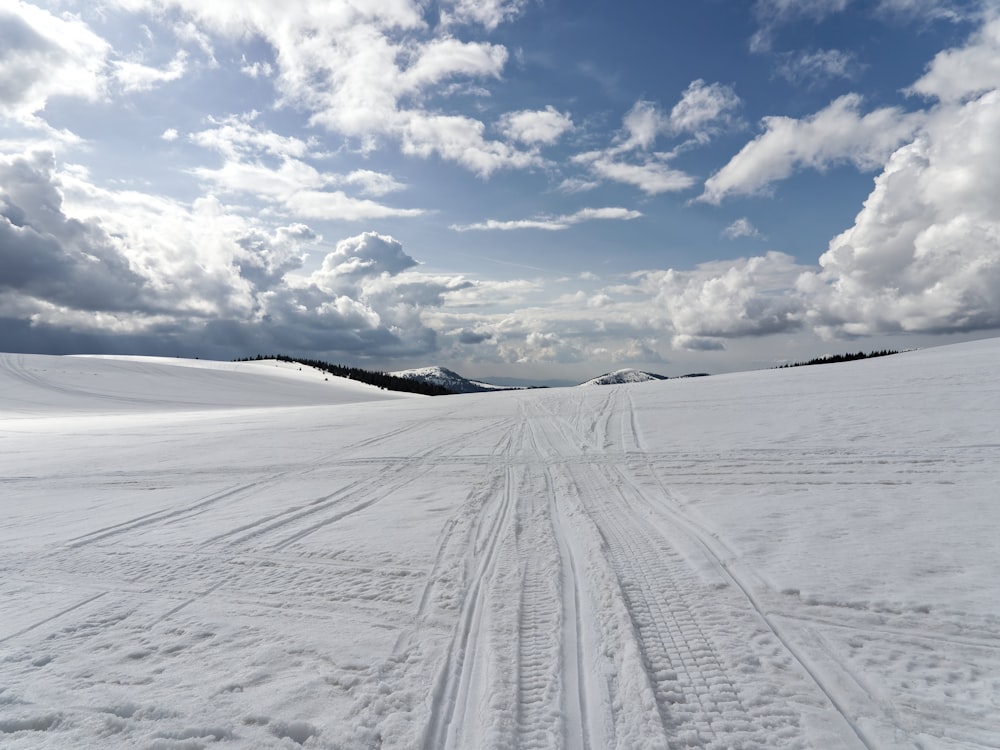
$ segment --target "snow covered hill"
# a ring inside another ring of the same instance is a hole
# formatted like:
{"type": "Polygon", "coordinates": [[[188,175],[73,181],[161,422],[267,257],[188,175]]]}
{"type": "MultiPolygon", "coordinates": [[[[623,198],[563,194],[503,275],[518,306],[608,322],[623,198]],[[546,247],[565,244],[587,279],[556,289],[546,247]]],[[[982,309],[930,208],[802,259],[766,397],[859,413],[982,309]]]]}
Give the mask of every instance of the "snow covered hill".
{"type": "Polygon", "coordinates": [[[518,391],[453,398],[414,397],[317,379],[312,372],[259,365],[0,355],[0,747],[7,748],[543,748],[972,749],[1000,747],[1000,502],[1000,339],[848,363],[608,387],[518,391]]]}
{"type": "Polygon", "coordinates": [[[265,360],[249,362],[219,362],[196,359],[149,357],[72,356],[68,357],[0,353],[0,416],[51,414],[58,416],[79,413],[137,413],[339,404],[414,398],[411,394],[395,393],[343,378],[328,376],[323,372],[293,363],[265,360]]]}
{"type": "Polygon", "coordinates": [[[582,383],[583,386],[598,385],[612,385],[663,380],[669,379],[665,376],[634,369],[621,369],[610,373],[607,373],[582,383]]]}
{"type": "Polygon", "coordinates": [[[444,387],[454,393],[474,393],[501,390],[510,390],[507,388],[470,380],[449,369],[437,366],[411,369],[388,373],[393,376],[444,387]]]}

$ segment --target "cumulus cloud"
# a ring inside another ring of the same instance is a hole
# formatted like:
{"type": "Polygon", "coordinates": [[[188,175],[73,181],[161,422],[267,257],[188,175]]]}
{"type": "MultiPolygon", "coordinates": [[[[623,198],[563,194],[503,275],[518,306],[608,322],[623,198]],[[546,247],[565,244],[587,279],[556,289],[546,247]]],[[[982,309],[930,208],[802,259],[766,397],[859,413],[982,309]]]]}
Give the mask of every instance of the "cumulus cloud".
{"type": "Polygon", "coordinates": [[[934,97],[944,102],[956,102],[1000,87],[1000,10],[997,15],[985,23],[965,46],[940,52],[935,57],[924,76],[914,83],[909,91],[925,96],[934,97]]]}
{"type": "Polygon", "coordinates": [[[706,142],[721,127],[732,123],[732,111],[738,108],[742,103],[732,87],[718,83],[707,84],[702,78],[691,82],[683,94],[681,99],[671,110],[669,121],[670,128],[676,133],[690,133],[700,142],[706,142]]]}
{"type": "Polygon", "coordinates": [[[508,138],[527,144],[551,145],[557,142],[573,125],[570,115],[558,111],[550,105],[543,110],[524,110],[505,114],[501,117],[499,125],[500,129],[508,138]]]}
{"type": "Polygon", "coordinates": [[[861,112],[862,98],[854,93],[837,98],[821,111],[801,120],[785,117],[766,117],[763,121],[764,132],[745,146],[726,165],[707,180],[700,200],[715,204],[732,195],[766,193],[774,182],[787,178],[797,170],[808,168],[822,170],[838,164],[849,163],[860,169],[871,170],[880,167],[895,148],[910,138],[925,118],[923,112],[907,113],[896,107],[879,108],[865,114],[861,112]]]}
{"type": "Polygon", "coordinates": [[[735,239],[745,237],[759,239],[763,239],[763,236],[757,228],[752,224],[748,218],[742,217],[733,222],[723,230],[723,236],[729,239],[735,239]]]}
{"type": "Polygon", "coordinates": [[[1000,207],[994,197],[1000,194],[1000,141],[994,135],[1000,131],[1000,91],[995,90],[966,103],[947,106],[935,111],[916,139],[893,154],[852,227],[833,239],[820,260],[821,273],[804,275],[798,288],[815,301],[809,322],[828,335],[867,335],[880,332],[905,331],[939,332],[987,329],[1000,326],[1000,207]]]}
{"type": "Polygon", "coordinates": [[[523,229],[538,229],[552,231],[560,231],[582,222],[597,220],[631,220],[642,216],[642,212],[618,207],[606,207],[602,208],[584,208],[572,214],[557,216],[503,221],[491,219],[483,222],[464,225],[452,225],[451,229],[455,231],[475,231],[496,230],[505,231],[523,229]]]}
{"type": "Polygon", "coordinates": [[[5,271],[0,282],[0,315],[41,329],[88,334],[91,345],[108,348],[118,339],[159,351],[169,345],[224,357],[259,351],[353,352],[373,356],[426,352],[435,348],[435,332],[422,320],[425,310],[443,304],[445,295],[472,285],[460,277],[425,275],[396,239],[370,232],[340,241],[311,275],[299,275],[306,254],[323,240],[302,222],[270,228],[234,213],[216,199],[201,198],[189,205],[146,193],[107,190],[93,185],[83,169],[59,169],[51,153],[32,156],[0,156],[0,261],[5,271]]]}
{"type": "Polygon", "coordinates": [[[656,103],[639,99],[625,115],[623,119],[623,128],[625,135],[622,141],[613,151],[618,152],[623,152],[635,149],[648,149],[652,147],[658,135],[668,128],[670,120],[656,103]]]}
{"type": "Polygon", "coordinates": [[[437,155],[444,159],[457,162],[479,176],[486,178],[499,169],[541,166],[544,161],[534,152],[520,151],[506,143],[488,140],[484,137],[485,127],[482,122],[466,116],[418,113],[414,112],[410,116],[402,132],[402,146],[404,153],[424,157],[437,155]]]}
{"type": "Polygon", "coordinates": [[[995,64],[1000,54],[1000,22],[988,17],[963,47],[939,53],[912,90],[938,100],[913,138],[892,153],[852,226],[832,240],[820,260],[820,272],[803,274],[798,284],[799,292],[810,300],[809,323],[829,336],[857,336],[888,332],[935,332],[982,330],[1000,326],[1000,206],[994,198],[1000,193],[1000,72],[995,64]]]}
{"type": "Polygon", "coordinates": [[[655,313],[675,334],[675,347],[689,348],[697,342],[699,348],[705,348],[704,341],[749,336],[757,336],[794,330],[801,327],[805,310],[803,301],[793,293],[797,279],[807,268],[797,264],[791,256],[771,251],[764,256],[702,264],[692,271],[667,270],[643,273],[640,278],[641,288],[652,295],[655,313]]]}
{"type": "Polygon", "coordinates": [[[352,288],[360,279],[385,274],[394,275],[417,265],[416,261],[404,252],[400,242],[391,237],[372,232],[365,232],[360,235],[340,241],[333,252],[327,254],[320,269],[311,276],[311,280],[323,288],[332,291],[337,291],[347,287],[352,288]]]}
{"type": "Polygon", "coordinates": [[[28,3],[16,2],[0,9],[0,39],[4,39],[0,51],[0,113],[22,121],[33,122],[33,115],[46,107],[47,100],[56,96],[68,96],[94,100],[105,95],[108,78],[108,59],[111,47],[78,18],[68,14],[57,16],[28,3]]]}
{"type": "Polygon", "coordinates": [[[33,299],[53,306],[76,308],[90,312],[106,311],[117,312],[137,309],[145,280],[133,270],[128,260],[107,234],[98,228],[69,218],[64,212],[62,196],[48,178],[54,168],[53,155],[36,153],[28,156],[0,159],[0,266],[4,267],[0,281],[0,293],[19,298],[26,304],[33,299]]]}

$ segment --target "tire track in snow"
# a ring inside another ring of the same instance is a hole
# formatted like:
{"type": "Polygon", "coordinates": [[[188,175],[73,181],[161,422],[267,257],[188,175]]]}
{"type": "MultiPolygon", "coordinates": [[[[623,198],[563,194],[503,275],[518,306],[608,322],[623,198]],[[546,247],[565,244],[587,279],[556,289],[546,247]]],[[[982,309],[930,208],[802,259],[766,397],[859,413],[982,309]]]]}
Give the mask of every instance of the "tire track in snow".
{"type": "Polygon", "coordinates": [[[727,564],[726,558],[733,555],[724,555],[719,548],[725,546],[699,524],[685,514],[672,498],[672,494],[641,447],[641,436],[636,422],[634,403],[629,395],[630,429],[623,432],[623,444],[635,446],[636,450],[630,452],[626,446],[627,461],[620,465],[606,468],[614,482],[629,490],[639,505],[663,515],[673,531],[679,531],[697,545],[723,580],[733,584],[733,588],[741,595],[757,619],[763,623],[787,654],[795,661],[840,717],[863,747],[874,750],[876,743],[867,731],[861,727],[831,684],[791,641],[755,594],[749,581],[727,564]],[[641,461],[644,472],[653,478],[658,490],[655,498],[650,498],[634,474],[634,464],[641,461]]]}
{"type": "MultiPolygon", "coordinates": [[[[536,481],[544,486],[544,501],[531,525],[535,538],[525,539],[529,563],[537,567],[525,569],[524,586],[538,592],[535,598],[545,606],[536,605],[528,618],[522,617],[521,637],[545,645],[531,649],[535,656],[534,669],[528,673],[522,666],[520,704],[531,706],[540,716],[533,722],[522,719],[519,747],[561,747],[584,750],[603,747],[603,734],[600,729],[614,722],[608,713],[609,701],[601,702],[593,682],[592,666],[597,662],[591,612],[579,576],[580,565],[572,541],[574,535],[558,492],[552,466],[545,462],[536,481]],[[542,566],[537,553],[544,550],[550,562],[548,566],[542,566]],[[552,714],[560,717],[555,731],[550,728],[552,714]]],[[[554,453],[527,417],[530,456],[546,462],[554,453]]]]}
{"type": "MultiPolygon", "coordinates": [[[[713,748],[773,747],[796,746],[802,739],[798,713],[778,704],[778,698],[749,710],[742,697],[740,685],[749,686],[720,655],[714,643],[730,621],[736,625],[740,618],[719,602],[663,536],[650,530],[640,512],[646,504],[617,468],[617,461],[573,465],[572,478],[578,485],[588,513],[601,534],[610,563],[621,585],[667,740],[674,744],[713,748]]],[[[560,435],[549,443],[583,450],[591,436],[579,434],[566,420],[553,419],[549,428],[560,435]]],[[[622,413],[617,436],[609,426],[607,435],[622,440],[624,449],[640,445],[636,423],[622,413]]],[[[618,411],[626,409],[627,396],[620,400],[618,411]]],[[[627,387],[614,389],[624,393],[627,387]]]]}
{"type": "Polygon", "coordinates": [[[540,419],[534,423],[533,445],[544,466],[554,535],[560,552],[562,613],[561,648],[562,710],[564,714],[564,739],[566,748],[667,748],[666,733],[652,700],[652,689],[639,654],[639,646],[620,585],[606,558],[606,544],[582,503],[576,468],[587,463],[566,456],[566,434],[552,426],[559,420],[539,410],[540,419]]]}
{"type": "Polygon", "coordinates": [[[486,618],[488,588],[496,570],[501,542],[513,520],[517,499],[513,468],[509,464],[503,468],[503,476],[496,489],[495,510],[490,520],[480,528],[475,537],[482,540],[482,549],[472,560],[475,569],[469,581],[458,620],[441,674],[433,691],[430,722],[426,731],[423,745],[426,750],[454,749],[476,747],[480,728],[474,705],[482,698],[483,676],[480,671],[486,658],[485,650],[488,646],[486,618]]]}
{"type": "Polygon", "coordinates": [[[751,718],[729,673],[701,622],[704,615],[691,596],[691,576],[684,563],[667,545],[638,523],[626,500],[610,481],[591,477],[592,484],[583,488],[584,497],[610,497],[613,501],[590,509],[605,541],[612,566],[619,578],[636,631],[660,715],[670,741],[682,745],[710,748],[740,747],[758,740],[751,718]]]}
{"type": "MultiPolygon", "coordinates": [[[[554,564],[559,562],[558,551],[554,543],[552,525],[545,502],[546,495],[539,496],[538,487],[529,486],[527,496],[518,515],[519,547],[521,551],[520,614],[517,633],[518,641],[517,708],[517,748],[558,748],[557,740],[562,734],[560,711],[560,640],[558,636],[563,628],[559,583],[552,575],[554,564]]],[[[540,479],[535,477],[532,485],[540,479]]]]}

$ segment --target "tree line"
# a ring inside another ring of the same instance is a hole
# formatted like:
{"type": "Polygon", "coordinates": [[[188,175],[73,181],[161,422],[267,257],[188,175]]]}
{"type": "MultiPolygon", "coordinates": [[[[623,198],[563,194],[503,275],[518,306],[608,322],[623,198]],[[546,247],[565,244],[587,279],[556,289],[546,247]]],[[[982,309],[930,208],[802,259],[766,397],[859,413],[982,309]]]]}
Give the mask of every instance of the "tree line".
{"type": "Polygon", "coordinates": [[[360,368],[328,363],[320,360],[291,357],[284,355],[263,355],[259,354],[254,357],[246,357],[233,361],[249,361],[274,360],[290,363],[296,363],[314,368],[338,377],[343,377],[375,386],[381,389],[435,396],[444,395],[452,395],[452,391],[441,386],[391,375],[384,372],[364,370],[360,368]]]}
{"type": "Polygon", "coordinates": [[[855,353],[849,353],[819,357],[806,361],[780,365],[774,369],[844,362],[886,356],[899,353],[899,350],[890,350],[886,349],[866,353],[862,351],[855,353]]]}

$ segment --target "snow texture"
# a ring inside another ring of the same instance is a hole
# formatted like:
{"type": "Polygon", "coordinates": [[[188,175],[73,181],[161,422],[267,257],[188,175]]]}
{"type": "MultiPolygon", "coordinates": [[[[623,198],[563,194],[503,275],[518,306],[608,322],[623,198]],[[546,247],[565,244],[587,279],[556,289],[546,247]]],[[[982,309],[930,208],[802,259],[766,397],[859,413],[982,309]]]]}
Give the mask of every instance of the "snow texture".
{"type": "Polygon", "coordinates": [[[1000,747],[1000,504],[1000,339],[841,364],[597,388],[568,388],[432,398],[397,395],[288,364],[0,355],[0,746],[7,748],[504,748],[969,749],[1000,747]]]}

